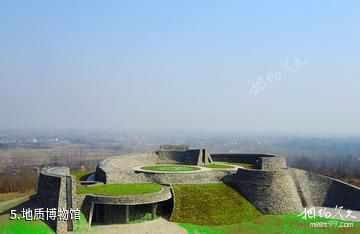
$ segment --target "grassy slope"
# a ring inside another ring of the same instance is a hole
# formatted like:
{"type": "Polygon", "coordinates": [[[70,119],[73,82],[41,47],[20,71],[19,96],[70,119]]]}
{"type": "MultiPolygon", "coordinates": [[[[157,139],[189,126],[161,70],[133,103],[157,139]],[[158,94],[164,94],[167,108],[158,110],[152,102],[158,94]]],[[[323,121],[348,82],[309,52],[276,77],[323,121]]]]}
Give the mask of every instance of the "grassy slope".
{"type": "Polygon", "coordinates": [[[182,166],[178,165],[170,166],[163,165],[159,166],[145,166],[140,169],[142,169],[146,170],[159,171],[193,171],[200,170],[200,169],[196,167],[186,166],[182,166]]]}
{"type": "MultiPolygon", "coordinates": [[[[206,184],[202,185],[174,185],[175,197],[175,210],[171,221],[177,222],[191,234],[206,234],[211,233],[215,234],[250,233],[310,233],[360,233],[360,222],[353,223],[354,227],[350,228],[309,228],[310,223],[335,221],[318,217],[314,220],[302,220],[298,215],[262,215],[241,196],[235,191],[223,184],[206,184]]],[[[338,220],[339,224],[344,221],[338,220]]]]}
{"type": "Polygon", "coordinates": [[[31,234],[50,234],[54,233],[52,229],[42,221],[27,221],[23,219],[17,220],[9,220],[9,216],[7,215],[1,215],[0,218],[0,234],[24,234],[22,233],[31,234]]]}
{"type": "Polygon", "coordinates": [[[172,217],[172,221],[181,223],[185,223],[203,225],[225,225],[243,222],[254,219],[262,215],[255,208],[237,192],[231,188],[222,183],[213,183],[211,184],[187,185],[177,185],[173,186],[175,194],[175,209],[172,217]]]}
{"type": "MultiPolygon", "coordinates": [[[[1,215],[0,216],[0,234],[24,234],[22,233],[31,234],[52,234],[54,233],[52,229],[50,227],[40,220],[36,221],[25,221],[24,219],[12,220],[9,219],[9,214],[3,214],[1,215]]],[[[2,208],[4,210],[7,210],[13,208],[26,202],[31,202],[28,198],[8,205],[7,204],[6,209],[2,208]]]]}
{"type": "MultiPolygon", "coordinates": [[[[205,226],[186,224],[179,224],[184,228],[191,234],[206,234],[211,233],[215,234],[250,233],[265,233],[272,234],[278,233],[305,234],[312,233],[310,234],[341,233],[360,233],[360,222],[354,223],[354,227],[350,228],[329,227],[327,228],[309,228],[310,223],[315,222],[328,222],[328,219],[321,218],[317,218],[314,220],[309,220],[305,221],[296,215],[280,215],[276,216],[270,215],[264,215],[254,220],[238,224],[233,225],[221,226],[213,227],[215,226],[205,226]]],[[[337,222],[343,222],[342,220],[337,222]]]]}
{"type": "Polygon", "coordinates": [[[77,187],[77,193],[80,194],[90,194],[111,195],[116,196],[127,195],[144,194],[157,192],[161,190],[161,186],[158,184],[106,184],[104,185],[95,186],[83,187],[77,187]]]}

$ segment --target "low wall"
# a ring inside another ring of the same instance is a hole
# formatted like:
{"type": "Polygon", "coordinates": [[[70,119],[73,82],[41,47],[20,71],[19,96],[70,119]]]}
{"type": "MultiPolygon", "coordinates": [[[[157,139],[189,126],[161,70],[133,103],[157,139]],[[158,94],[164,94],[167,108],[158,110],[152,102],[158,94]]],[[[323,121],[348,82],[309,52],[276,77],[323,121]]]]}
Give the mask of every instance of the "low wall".
{"type": "Polygon", "coordinates": [[[256,164],[260,158],[265,157],[275,157],[274,155],[260,154],[211,154],[212,159],[215,161],[224,162],[243,163],[256,164]]]}
{"type": "Polygon", "coordinates": [[[333,208],[343,206],[344,209],[348,209],[360,211],[360,189],[356,187],[351,185],[335,179],[299,169],[291,168],[290,172],[293,179],[297,188],[298,193],[302,202],[303,206],[307,206],[310,207],[314,206],[329,207],[333,208]]]}
{"type": "Polygon", "coordinates": [[[285,169],[274,171],[268,171],[244,169],[239,169],[236,174],[229,176],[224,179],[224,182],[234,188],[260,211],[265,214],[289,214],[294,213],[299,214],[304,210],[296,188],[289,171],[285,169]]]}
{"type": "MultiPolygon", "coordinates": [[[[76,204],[75,191],[76,184],[75,179],[71,176],[69,172],[69,168],[55,167],[56,168],[45,169],[42,171],[40,173],[38,185],[38,190],[36,198],[38,205],[44,209],[48,208],[49,209],[54,208],[59,209],[59,208],[68,210],[74,207],[73,204],[76,204]]],[[[58,219],[54,220],[48,219],[48,225],[54,229],[58,233],[65,233],[69,231],[73,230],[74,220],[62,221],[58,219]]]]}

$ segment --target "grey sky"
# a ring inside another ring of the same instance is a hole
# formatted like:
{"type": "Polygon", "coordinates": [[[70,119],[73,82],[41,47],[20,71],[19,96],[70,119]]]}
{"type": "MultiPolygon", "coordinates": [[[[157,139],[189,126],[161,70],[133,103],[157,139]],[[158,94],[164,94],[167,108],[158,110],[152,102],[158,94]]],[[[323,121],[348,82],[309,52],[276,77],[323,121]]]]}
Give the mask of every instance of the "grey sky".
{"type": "Polygon", "coordinates": [[[217,130],[246,131],[360,133],[360,103],[360,68],[359,64],[360,18],[358,11],[360,4],[353,0],[344,3],[320,1],[316,3],[301,1],[295,4],[284,1],[260,1],[256,4],[229,1],[225,3],[181,1],[172,4],[166,1],[152,4],[144,2],[93,1],[89,3],[68,1],[54,2],[37,2],[17,4],[13,1],[1,1],[0,9],[0,128],[35,128],[148,129],[217,130]],[[291,65],[297,57],[308,62],[295,73],[290,71],[282,79],[272,82],[257,95],[249,94],[252,84],[268,74],[284,71],[283,62],[288,60],[291,65]]]}

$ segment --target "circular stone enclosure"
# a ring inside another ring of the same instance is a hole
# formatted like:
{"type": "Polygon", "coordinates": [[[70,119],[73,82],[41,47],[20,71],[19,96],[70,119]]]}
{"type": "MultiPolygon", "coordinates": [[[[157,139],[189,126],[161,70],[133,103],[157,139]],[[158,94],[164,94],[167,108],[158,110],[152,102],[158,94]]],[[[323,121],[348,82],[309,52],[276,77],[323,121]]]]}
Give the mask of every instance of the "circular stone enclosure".
{"type": "Polygon", "coordinates": [[[159,173],[191,173],[198,172],[209,171],[210,169],[197,166],[187,165],[152,165],[148,166],[141,166],[133,168],[136,172],[140,172],[159,173]]]}

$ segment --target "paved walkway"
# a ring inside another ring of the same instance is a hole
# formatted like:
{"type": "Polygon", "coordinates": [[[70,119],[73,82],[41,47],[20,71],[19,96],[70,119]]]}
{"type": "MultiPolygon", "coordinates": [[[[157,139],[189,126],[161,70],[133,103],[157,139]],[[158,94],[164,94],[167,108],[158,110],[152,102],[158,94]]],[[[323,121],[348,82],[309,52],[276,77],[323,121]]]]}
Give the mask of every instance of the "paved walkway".
{"type": "Polygon", "coordinates": [[[142,223],[134,224],[125,224],[105,225],[92,227],[89,231],[81,233],[102,234],[119,234],[117,233],[126,234],[187,234],[187,231],[175,223],[170,222],[162,218],[159,218],[155,220],[142,223]]]}

